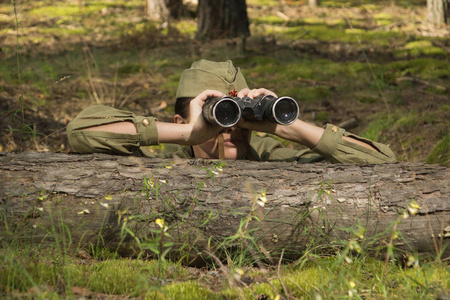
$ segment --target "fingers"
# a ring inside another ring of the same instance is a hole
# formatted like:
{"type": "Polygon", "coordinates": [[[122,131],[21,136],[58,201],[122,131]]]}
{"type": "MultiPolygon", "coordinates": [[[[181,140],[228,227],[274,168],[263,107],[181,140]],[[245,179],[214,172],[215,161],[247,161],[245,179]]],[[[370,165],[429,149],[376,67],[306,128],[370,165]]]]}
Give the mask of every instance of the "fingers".
{"type": "Polygon", "coordinates": [[[248,88],[246,88],[241,90],[237,93],[237,97],[241,98],[246,96],[252,91],[248,88]]]}
{"type": "Polygon", "coordinates": [[[193,121],[197,119],[201,114],[203,105],[209,98],[216,97],[223,97],[224,93],[214,90],[205,90],[192,100],[189,105],[190,111],[190,120],[193,121]]]}
{"type": "Polygon", "coordinates": [[[238,92],[237,96],[241,98],[245,96],[249,97],[250,98],[254,98],[258,96],[266,95],[270,95],[276,97],[278,96],[274,93],[274,92],[264,88],[254,89],[251,90],[247,88],[244,89],[238,92]]]}
{"type": "Polygon", "coordinates": [[[214,97],[223,97],[225,94],[219,91],[213,90],[205,90],[192,100],[194,101],[199,102],[203,104],[207,99],[214,97]]]}

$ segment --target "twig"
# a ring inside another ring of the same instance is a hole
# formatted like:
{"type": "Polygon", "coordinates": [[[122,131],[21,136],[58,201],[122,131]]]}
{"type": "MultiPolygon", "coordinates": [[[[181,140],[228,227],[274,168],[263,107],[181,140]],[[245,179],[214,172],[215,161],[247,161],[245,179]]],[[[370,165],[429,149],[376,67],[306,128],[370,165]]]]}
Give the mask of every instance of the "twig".
{"type": "Polygon", "coordinates": [[[339,127],[346,129],[349,129],[357,125],[358,124],[358,120],[354,117],[350,119],[349,119],[338,124],[338,128],[339,127]]]}
{"type": "Polygon", "coordinates": [[[283,288],[285,295],[286,293],[286,298],[289,299],[289,294],[288,290],[283,281],[281,277],[280,271],[282,259],[283,259],[284,251],[284,249],[283,249],[280,257],[277,269],[277,275],[280,282],[283,288]]]}
{"type": "Polygon", "coordinates": [[[431,86],[437,89],[444,91],[448,90],[447,89],[446,87],[435,84],[421,79],[416,77],[398,77],[400,78],[396,78],[396,82],[398,85],[398,83],[406,81],[419,83],[427,86],[431,86]]]}

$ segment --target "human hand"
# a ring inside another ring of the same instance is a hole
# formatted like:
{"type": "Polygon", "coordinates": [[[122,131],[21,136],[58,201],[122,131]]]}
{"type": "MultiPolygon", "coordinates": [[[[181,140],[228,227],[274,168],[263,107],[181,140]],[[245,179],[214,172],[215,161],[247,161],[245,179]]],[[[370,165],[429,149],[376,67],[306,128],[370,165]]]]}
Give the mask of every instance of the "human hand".
{"type": "MultiPolygon", "coordinates": [[[[252,130],[260,131],[270,133],[274,132],[277,124],[267,121],[251,121],[241,118],[237,125],[242,128],[252,130]]],[[[278,96],[272,91],[264,88],[252,89],[245,88],[237,93],[237,97],[241,98],[245,97],[254,98],[260,96],[269,95],[273,96],[277,98],[278,96]]]]}
{"type": "Polygon", "coordinates": [[[194,145],[202,143],[217,135],[223,128],[221,126],[209,124],[203,117],[202,108],[205,102],[209,99],[215,97],[223,97],[224,93],[214,90],[205,90],[190,102],[190,111],[189,120],[188,124],[191,126],[189,138],[190,143],[194,145]]]}
{"type": "Polygon", "coordinates": [[[278,96],[274,93],[274,92],[264,88],[254,89],[251,90],[247,88],[245,88],[237,93],[237,97],[241,98],[246,96],[253,99],[254,98],[258,96],[266,95],[270,95],[276,97],[278,96]]]}

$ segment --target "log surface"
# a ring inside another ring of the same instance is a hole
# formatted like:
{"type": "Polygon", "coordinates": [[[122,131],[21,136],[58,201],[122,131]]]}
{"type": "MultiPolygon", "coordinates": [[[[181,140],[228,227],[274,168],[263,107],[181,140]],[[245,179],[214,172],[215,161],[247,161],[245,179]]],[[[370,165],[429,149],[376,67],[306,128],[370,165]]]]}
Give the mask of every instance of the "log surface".
{"type": "Polygon", "coordinates": [[[443,257],[450,257],[450,248],[445,246],[450,242],[450,188],[449,167],[434,165],[406,163],[375,165],[303,164],[282,162],[229,161],[220,169],[221,162],[210,160],[189,160],[155,159],[98,154],[88,155],[26,152],[22,153],[0,153],[0,207],[4,221],[0,227],[0,239],[18,238],[19,227],[25,232],[19,238],[33,241],[54,241],[69,237],[73,245],[80,246],[101,243],[127,254],[154,238],[160,228],[154,223],[157,218],[164,219],[174,244],[171,249],[187,248],[190,253],[201,253],[209,239],[217,244],[227,239],[231,243],[238,241],[253,244],[269,256],[284,247],[295,257],[308,247],[324,245],[343,245],[355,236],[350,230],[362,227],[367,230],[360,243],[377,247],[391,243],[398,249],[423,254],[439,254],[443,257]],[[414,216],[408,210],[414,200],[420,207],[414,216]],[[244,232],[240,239],[232,239],[240,232],[244,232]],[[265,196],[267,200],[264,207],[259,205],[265,196]]]}

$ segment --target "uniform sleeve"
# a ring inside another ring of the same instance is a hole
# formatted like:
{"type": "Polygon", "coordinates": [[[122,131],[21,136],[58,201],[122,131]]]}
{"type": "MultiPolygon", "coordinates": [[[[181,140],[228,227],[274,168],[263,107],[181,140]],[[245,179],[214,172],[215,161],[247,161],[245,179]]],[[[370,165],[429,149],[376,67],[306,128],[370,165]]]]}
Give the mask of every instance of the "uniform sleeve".
{"type": "Polygon", "coordinates": [[[317,146],[311,150],[324,157],[327,161],[335,163],[349,163],[366,164],[385,163],[396,162],[396,157],[392,150],[386,145],[369,140],[347,132],[343,129],[331,124],[327,124],[324,129],[325,130],[317,146]],[[363,142],[372,146],[375,149],[370,149],[343,139],[343,136],[347,136],[363,142]]]}
{"type": "Polygon", "coordinates": [[[139,151],[140,146],[156,145],[159,144],[157,130],[154,117],[149,117],[137,116],[131,112],[117,109],[101,105],[95,105],[85,109],[73,120],[68,125],[66,130],[68,135],[69,143],[75,152],[84,153],[102,153],[128,155],[135,154],[139,151]],[[137,134],[127,134],[98,131],[84,131],[83,128],[120,122],[125,122],[127,121],[135,124],[138,132],[137,134]]]}
{"type": "Polygon", "coordinates": [[[347,132],[345,130],[331,124],[326,124],[324,133],[315,149],[298,150],[285,148],[281,143],[269,137],[265,138],[252,137],[251,143],[253,155],[255,160],[268,161],[296,161],[300,163],[311,163],[325,161],[336,163],[363,164],[370,164],[394,162],[397,161],[395,155],[389,147],[383,144],[372,141],[347,132]],[[370,149],[343,139],[343,136],[348,136],[371,145],[375,149],[370,149]]]}

